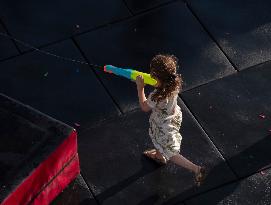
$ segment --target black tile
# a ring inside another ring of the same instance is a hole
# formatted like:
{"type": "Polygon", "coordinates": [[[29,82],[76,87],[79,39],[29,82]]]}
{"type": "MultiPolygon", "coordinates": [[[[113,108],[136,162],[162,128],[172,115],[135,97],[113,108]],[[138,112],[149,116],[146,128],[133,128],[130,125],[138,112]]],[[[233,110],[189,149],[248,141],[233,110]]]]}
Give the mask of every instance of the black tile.
{"type": "Polygon", "coordinates": [[[2,35],[0,35],[0,60],[13,56],[14,56],[19,54],[14,44],[10,39],[10,38],[4,36],[7,35],[5,30],[4,29],[0,23],[0,32],[4,34],[2,35]]]}
{"type": "Polygon", "coordinates": [[[134,13],[138,13],[154,7],[156,7],[162,4],[167,3],[173,1],[171,0],[147,0],[149,1],[141,0],[124,0],[127,4],[130,10],[134,13]]]}
{"type": "Polygon", "coordinates": [[[270,14],[271,1],[267,0],[257,1],[246,1],[224,0],[217,1],[211,0],[204,1],[198,0],[189,0],[188,2],[192,9],[203,23],[207,29],[215,38],[234,64],[241,70],[246,68],[266,61],[271,59],[271,54],[270,50],[271,46],[271,31],[270,33],[271,25],[270,23],[271,19],[271,12],[270,14]]]}
{"type": "MultiPolygon", "coordinates": [[[[0,92],[12,97],[32,106],[37,109],[78,129],[87,127],[89,125],[119,113],[117,108],[100,83],[89,66],[74,63],[36,52],[31,52],[0,63],[1,72],[0,79],[0,92]],[[73,123],[78,123],[82,127],[76,127],[73,123]]],[[[79,60],[83,60],[72,41],[65,41],[46,48],[46,50],[59,55],[79,60]]]]}
{"type": "MultiPolygon", "coordinates": [[[[220,78],[231,73],[235,72],[225,57],[211,40],[185,6],[182,2],[177,2],[164,7],[132,20],[117,24],[82,35],[76,39],[86,56],[90,59],[99,64],[109,64],[121,67],[130,67],[145,72],[149,72],[149,63],[152,57],[158,53],[169,53],[174,54],[179,57],[181,66],[180,71],[183,75],[186,89],[205,83],[214,79],[220,78]]],[[[138,106],[136,88],[135,84],[125,79],[101,72],[98,72],[105,84],[121,107],[125,112],[138,106]]]]}
{"type": "Polygon", "coordinates": [[[266,205],[271,204],[271,193],[270,189],[271,185],[271,169],[265,171],[261,174],[262,173],[255,174],[247,178],[242,180],[235,183],[230,184],[221,188],[208,192],[197,197],[193,198],[185,203],[187,205],[191,205],[206,204],[210,205],[221,204],[240,204],[253,205],[257,204],[266,205]]]}
{"type": "Polygon", "coordinates": [[[81,170],[92,190],[95,196],[101,204],[161,204],[164,202],[180,202],[187,197],[203,191],[210,188],[235,179],[235,177],[232,173],[208,138],[197,124],[183,104],[181,103],[184,119],[181,131],[183,138],[181,150],[182,154],[196,163],[206,166],[210,171],[205,185],[200,188],[195,188],[193,174],[186,170],[178,167],[170,163],[162,168],[142,155],[143,150],[152,147],[151,141],[148,135],[148,115],[138,110],[132,112],[126,113],[124,117],[114,119],[105,123],[87,130],[78,136],[79,142],[79,153],[81,166],[81,170]]]}
{"type": "MultiPolygon", "coordinates": [[[[67,1],[63,0],[55,1],[51,0],[42,2],[31,0],[26,3],[21,1],[16,0],[14,1],[4,0],[0,2],[0,11],[4,22],[12,35],[23,41],[27,42],[35,46],[41,46],[62,39],[69,37],[73,35],[110,22],[127,17],[130,15],[128,10],[122,0],[113,0],[109,1],[105,0],[95,1],[86,1],[82,0],[76,1],[67,1]],[[78,24],[80,28],[76,28],[78,24]]],[[[26,50],[30,49],[20,45],[21,50],[26,50]]]]}
{"type": "Polygon", "coordinates": [[[271,111],[270,106],[271,100],[270,91],[271,83],[270,79],[271,73],[271,63],[266,63],[251,69],[246,70],[236,74],[183,93],[183,98],[193,113],[198,119],[209,135],[232,167],[239,176],[245,176],[271,164],[270,156],[271,152],[270,148],[271,144],[270,132],[271,120],[271,111]]]}
{"type": "Polygon", "coordinates": [[[87,186],[87,185],[81,175],[79,175],[75,180],[68,185],[63,192],[59,194],[55,200],[50,204],[52,205],[97,205],[97,204],[93,196],[87,186]]]}

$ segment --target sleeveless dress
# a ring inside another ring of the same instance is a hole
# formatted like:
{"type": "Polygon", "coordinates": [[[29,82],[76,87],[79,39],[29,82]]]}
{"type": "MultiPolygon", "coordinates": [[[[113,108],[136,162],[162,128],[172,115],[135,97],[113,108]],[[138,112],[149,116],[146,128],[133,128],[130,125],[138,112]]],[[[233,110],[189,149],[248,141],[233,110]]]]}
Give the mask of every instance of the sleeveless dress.
{"type": "Polygon", "coordinates": [[[182,113],[180,108],[177,104],[178,91],[174,91],[170,97],[161,101],[157,104],[156,102],[151,100],[151,96],[157,91],[155,90],[150,93],[147,99],[147,103],[150,108],[152,108],[152,112],[149,119],[150,126],[149,129],[149,134],[155,148],[168,160],[173,156],[179,154],[182,137],[179,131],[181,126],[182,118],[182,113]]]}

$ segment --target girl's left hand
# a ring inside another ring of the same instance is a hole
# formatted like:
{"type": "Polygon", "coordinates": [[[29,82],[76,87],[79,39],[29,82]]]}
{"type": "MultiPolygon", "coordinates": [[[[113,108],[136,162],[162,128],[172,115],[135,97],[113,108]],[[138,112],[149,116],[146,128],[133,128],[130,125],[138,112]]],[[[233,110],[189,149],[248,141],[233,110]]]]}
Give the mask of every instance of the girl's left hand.
{"type": "Polygon", "coordinates": [[[139,74],[136,78],[136,80],[137,88],[140,89],[144,88],[144,86],[145,86],[143,77],[140,75],[139,74]]]}

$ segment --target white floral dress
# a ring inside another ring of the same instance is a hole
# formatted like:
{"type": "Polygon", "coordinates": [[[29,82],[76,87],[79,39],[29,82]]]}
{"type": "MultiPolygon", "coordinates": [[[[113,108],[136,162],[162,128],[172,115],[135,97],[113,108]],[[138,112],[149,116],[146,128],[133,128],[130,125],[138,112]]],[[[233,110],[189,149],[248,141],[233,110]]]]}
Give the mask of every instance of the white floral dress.
{"type": "Polygon", "coordinates": [[[150,125],[149,130],[149,134],[153,143],[155,148],[168,160],[173,156],[177,155],[180,151],[180,148],[182,137],[179,131],[181,125],[182,119],[182,113],[180,108],[177,104],[178,91],[173,92],[170,97],[161,101],[157,104],[156,102],[151,100],[151,96],[157,91],[155,90],[151,93],[150,93],[147,99],[147,103],[152,110],[149,120],[150,125]]]}

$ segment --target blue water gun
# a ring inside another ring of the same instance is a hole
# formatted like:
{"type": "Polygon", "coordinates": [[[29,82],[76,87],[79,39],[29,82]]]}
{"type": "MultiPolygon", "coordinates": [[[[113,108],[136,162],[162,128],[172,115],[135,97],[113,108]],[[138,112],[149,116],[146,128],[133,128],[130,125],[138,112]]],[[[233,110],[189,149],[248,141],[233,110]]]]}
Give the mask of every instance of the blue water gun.
{"type": "Polygon", "coordinates": [[[138,70],[130,69],[126,69],[117,67],[110,65],[105,65],[104,68],[104,72],[111,73],[112,73],[116,75],[124,77],[128,79],[133,80],[135,81],[137,76],[141,75],[143,78],[144,79],[144,83],[149,85],[154,86],[157,84],[157,81],[150,76],[150,74],[142,72],[136,71],[138,70]]]}

